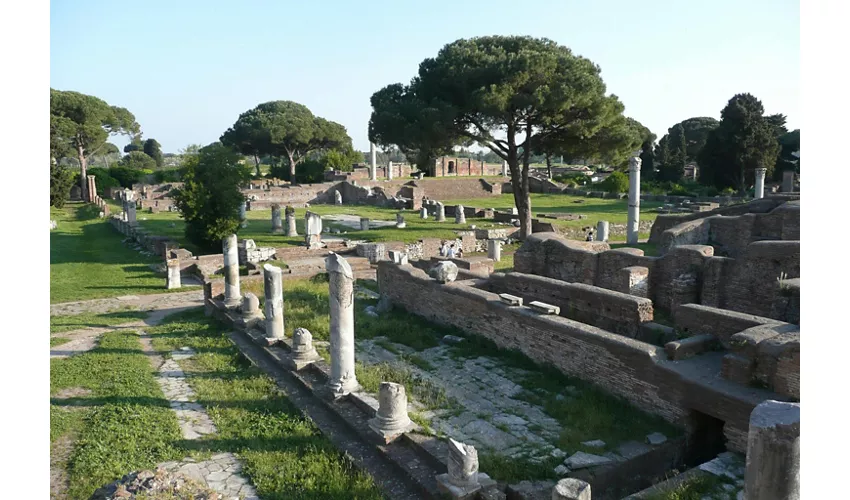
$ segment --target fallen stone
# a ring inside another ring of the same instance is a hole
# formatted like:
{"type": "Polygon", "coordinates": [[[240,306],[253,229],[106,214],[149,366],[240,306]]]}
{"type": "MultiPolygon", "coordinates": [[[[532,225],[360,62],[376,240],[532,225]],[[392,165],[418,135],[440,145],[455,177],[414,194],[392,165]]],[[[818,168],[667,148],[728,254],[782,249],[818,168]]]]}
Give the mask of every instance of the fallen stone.
{"type": "Polygon", "coordinates": [[[647,443],[651,445],[659,445],[667,441],[667,437],[660,433],[655,432],[646,436],[647,443]]]}
{"type": "Polygon", "coordinates": [[[552,457],[560,459],[560,458],[564,458],[566,456],[566,452],[565,452],[558,448],[554,448],[550,453],[552,457]]]}
{"type": "Polygon", "coordinates": [[[582,452],[578,452],[564,460],[564,464],[573,470],[585,468],[594,467],[611,463],[613,461],[606,457],[582,452]]]}
{"type": "Polygon", "coordinates": [[[465,341],[466,340],[462,337],[451,335],[445,335],[442,339],[442,343],[453,345],[461,343],[465,341]]]}
{"type": "Polygon", "coordinates": [[[604,441],[600,440],[595,440],[587,441],[580,443],[583,445],[588,447],[597,448],[604,448],[606,444],[604,441]]]}
{"type": "Polygon", "coordinates": [[[562,464],[557,466],[554,470],[555,474],[562,476],[566,475],[570,470],[569,468],[562,464]]]}
{"type": "Polygon", "coordinates": [[[429,275],[440,283],[449,283],[455,281],[459,272],[456,264],[450,261],[442,261],[438,263],[429,271],[429,275]]]}

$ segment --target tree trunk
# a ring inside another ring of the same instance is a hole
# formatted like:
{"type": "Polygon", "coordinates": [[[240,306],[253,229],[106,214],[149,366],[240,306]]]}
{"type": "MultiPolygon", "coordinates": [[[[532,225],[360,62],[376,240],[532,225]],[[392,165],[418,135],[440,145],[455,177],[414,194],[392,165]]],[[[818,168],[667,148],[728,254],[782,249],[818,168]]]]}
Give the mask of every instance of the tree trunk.
{"type": "Polygon", "coordinates": [[[256,171],[257,177],[261,177],[260,162],[258,157],[255,153],[253,156],[254,156],[256,167],[256,171]]]}
{"type": "Polygon", "coordinates": [[[520,238],[524,239],[532,232],[531,215],[531,209],[528,180],[528,161],[527,150],[524,156],[523,162],[525,169],[520,164],[520,159],[518,156],[513,127],[509,126],[507,132],[508,152],[508,156],[507,160],[510,172],[515,204],[520,222],[520,238]]]}
{"type": "Polygon", "coordinates": [[[552,178],[551,162],[551,158],[549,154],[546,154],[545,159],[546,157],[547,170],[547,174],[549,179],[551,180],[552,178]]]}
{"type": "Polygon", "coordinates": [[[92,201],[93,196],[90,198],[87,187],[88,187],[87,180],[87,164],[82,145],[77,147],[78,159],[80,163],[81,180],[80,178],[82,200],[85,202],[89,202],[92,201]]]}
{"type": "Polygon", "coordinates": [[[296,167],[294,159],[292,154],[288,153],[287,153],[289,158],[290,176],[290,183],[292,184],[296,184],[296,167]]]}

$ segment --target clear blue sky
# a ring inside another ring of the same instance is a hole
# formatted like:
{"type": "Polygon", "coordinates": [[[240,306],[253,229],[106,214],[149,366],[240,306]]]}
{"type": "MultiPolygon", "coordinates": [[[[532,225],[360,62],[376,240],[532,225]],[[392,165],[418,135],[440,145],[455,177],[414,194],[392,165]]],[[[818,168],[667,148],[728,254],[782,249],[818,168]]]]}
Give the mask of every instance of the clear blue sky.
{"type": "MultiPolygon", "coordinates": [[[[389,83],[410,82],[423,58],[433,57],[442,46],[457,39],[494,34],[528,35],[553,39],[599,65],[609,92],[620,96],[627,113],[661,136],[674,124],[692,116],[719,116],[720,110],[735,93],[748,92],[761,99],[768,113],[786,113],[789,129],[800,127],[799,1],[782,0],[716,0],[708,2],[669,0],[651,2],[582,0],[468,1],[256,1],[232,2],[181,0],[136,2],[52,0],[50,6],[50,87],[88,93],[133,112],[147,137],[158,139],[165,152],[174,152],[190,143],[212,143],[247,109],[269,100],[291,100],[305,104],[316,114],[344,125],[358,150],[368,150],[367,128],[371,94],[389,83]]],[[[127,141],[113,138],[120,147],[127,141]]]]}

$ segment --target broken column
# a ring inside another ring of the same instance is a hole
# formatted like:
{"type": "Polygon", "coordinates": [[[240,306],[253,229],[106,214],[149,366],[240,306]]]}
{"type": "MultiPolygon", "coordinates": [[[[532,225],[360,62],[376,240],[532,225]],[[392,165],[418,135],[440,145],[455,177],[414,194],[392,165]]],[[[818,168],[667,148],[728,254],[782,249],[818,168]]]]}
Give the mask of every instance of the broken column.
{"type": "Polygon", "coordinates": [[[388,443],[411,428],[411,423],[407,409],[408,403],[405,388],[402,384],[390,382],[381,382],[378,396],[379,408],[375,417],[369,420],[369,427],[380,435],[388,443]]]}
{"type": "Polygon", "coordinates": [[[441,492],[449,494],[453,498],[471,498],[474,493],[485,487],[491,486],[496,483],[486,474],[478,472],[479,465],[477,451],[473,446],[462,443],[449,438],[448,450],[447,474],[441,474],[436,477],[438,488],[441,492]]]}
{"type": "Polygon", "coordinates": [[[223,239],[224,268],[225,280],[225,287],[224,302],[226,307],[230,308],[234,308],[239,306],[241,302],[239,275],[239,268],[237,238],[236,234],[231,234],[223,239]]]}
{"type": "Polygon", "coordinates": [[[338,190],[334,190],[334,195],[335,205],[342,205],[343,203],[343,198],[341,192],[338,190]]]}
{"type": "Polygon", "coordinates": [[[86,201],[93,202],[97,195],[96,190],[96,177],[93,175],[87,175],[87,194],[86,201]]]}
{"type": "Polygon", "coordinates": [[[279,267],[269,264],[263,264],[264,288],[264,294],[265,302],[264,306],[265,314],[265,324],[266,338],[272,340],[277,340],[285,338],[284,321],[284,308],[283,295],[282,272],[279,267]]]}
{"type": "Polygon", "coordinates": [[[597,226],[596,235],[596,240],[602,242],[607,242],[609,238],[609,221],[598,221],[597,226]]]}
{"type": "Polygon", "coordinates": [[[370,142],[370,181],[376,181],[377,179],[376,151],[375,144],[370,142]]]}
{"type": "Polygon", "coordinates": [[[293,237],[298,236],[296,227],[295,212],[294,208],[288,205],[285,210],[286,227],[286,231],[285,235],[289,237],[293,237]]]}
{"type": "Polygon", "coordinates": [[[423,219],[427,219],[428,217],[428,211],[426,207],[424,205],[420,210],[420,218],[423,219]]]}
{"type": "Polygon", "coordinates": [[[744,498],[751,500],[786,499],[799,500],[800,472],[800,404],[770,400],[765,400],[754,409],[750,417],[746,463],[744,498]]]}
{"type": "Polygon", "coordinates": [[[501,261],[501,249],[502,241],[494,239],[489,239],[487,246],[488,258],[494,261],[499,262],[501,261]]]}
{"type": "Polygon", "coordinates": [[[640,195],[640,171],[642,160],[636,156],[629,159],[629,198],[628,211],[627,234],[627,244],[633,245],[638,243],[639,223],[640,195]]]}
{"type": "Polygon", "coordinates": [[[455,223],[459,224],[463,224],[466,223],[464,209],[463,205],[457,205],[455,211],[455,223]]]}
{"type": "Polygon", "coordinates": [[[508,162],[505,160],[503,160],[502,167],[502,175],[505,177],[509,176],[508,175],[509,168],[508,166],[508,162]]]}
{"type": "Polygon", "coordinates": [[[453,282],[456,280],[458,273],[458,268],[456,264],[449,260],[444,260],[437,263],[434,267],[429,270],[429,275],[440,283],[444,284],[453,282]]]}
{"type": "Polygon", "coordinates": [[[393,162],[389,160],[387,168],[387,180],[392,180],[393,178],[393,162]]]}
{"type": "Polygon", "coordinates": [[[296,328],[293,333],[291,355],[290,362],[288,363],[289,367],[296,370],[300,370],[312,363],[319,360],[320,356],[316,351],[312,344],[312,335],[306,328],[296,328]]]}
{"type": "Polygon", "coordinates": [[[167,280],[166,285],[167,289],[174,289],[181,288],[180,262],[178,257],[171,259],[166,259],[167,275],[167,280]]]}
{"type": "Polygon", "coordinates": [[[552,500],[591,500],[591,487],[587,482],[574,478],[566,478],[558,481],[558,482],[552,492],[552,500]]]}
{"type": "Polygon", "coordinates": [[[321,217],[317,214],[307,211],[305,216],[306,234],[305,240],[306,244],[309,249],[316,249],[321,247],[321,243],[322,221],[321,217]]]}
{"type": "Polygon", "coordinates": [[[239,208],[239,213],[240,225],[243,229],[247,227],[247,201],[243,201],[239,208]]]}
{"type": "Polygon", "coordinates": [[[402,211],[396,214],[396,228],[404,228],[407,226],[406,225],[402,211]]]}
{"type": "Polygon", "coordinates": [[[280,205],[274,203],[271,208],[271,214],[272,234],[281,234],[284,232],[282,222],[280,205]]]}
{"type": "Polygon", "coordinates": [[[767,168],[755,168],[755,186],[754,199],[760,199],[764,197],[764,184],[767,168]]]}
{"type": "Polygon", "coordinates": [[[255,294],[249,292],[244,295],[241,304],[241,318],[235,323],[236,327],[244,330],[248,330],[261,323],[263,319],[263,315],[260,311],[259,306],[259,301],[255,294]]]}
{"type": "Polygon", "coordinates": [[[792,170],[783,170],[782,191],[784,193],[789,193],[794,191],[794,182],[795,172],[792,170]]]}
{"type": "Polygon", "coordinates": [[[445,207],[443,203],[438,201],[436,203],[436,221],[439,222],[444,222],[445,220],[445,207]]]}
{"type": "Polygon", "coordinates": [[[343,396],[359,388],[355,374],[354,310],[354,277],[349,263],[336,253],[332,253],[325,258],[326,268],[329,276],[331,373],[328,384],[334,396],[343,396]]]}
{"type": "Polygon", "coordinates": [[[370,225],[370,219],[366,218],[360,218],[360,229],[364,231],[368,231],[370,228],[369,223],[370,225]]]}
{"type": "Polygon", "coordinates": [[[132,199],[127,201],[127,222],[132,226],[136,225],[137,221],[136,214],[136,201],[132,199]]]}

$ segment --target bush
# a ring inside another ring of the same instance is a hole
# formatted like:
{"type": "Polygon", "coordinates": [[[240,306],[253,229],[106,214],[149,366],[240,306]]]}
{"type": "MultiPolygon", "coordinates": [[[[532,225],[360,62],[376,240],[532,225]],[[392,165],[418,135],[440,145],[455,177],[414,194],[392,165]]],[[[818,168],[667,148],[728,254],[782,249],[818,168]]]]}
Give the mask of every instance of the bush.
{"type": "Polygon", "coordinates": [[[149,169],[152,171],[156,168],[156,164],[155,160],[143,152],[137,151],[132,151],[123,157],[119,162],[120,166],[138,170],[149,169]]]}
{"type": "Polygon", "coordinates": [[[629,191],[629,178],[624,172],[614,171],[605,180],[599,183],[599,189],[609,193],[624,193],[629,191]]]}
{"type": "Polygon", "coordinates": [[[75,180],[79,178],[79,175],[74,176],[74,171],[65,167],[58,165],[51,164],[50,171],[50,200],[51,206],[58,208],[62,208],[69,195],[70,190],[75,180]]]}
{"type": "Polygon", "coordinates": [[[586,185],[590,183],[590,177],[584,174],[578,173],[566,173],[564,174],[560,174],[554,175],[552,179],[557,182],[565,184],[572,186],[582,186],[586,185]]]}
{"type": "Polygon", "coordinates": [[[153,173],[155,182],[159,184],[163,183],[174,182],[181,182],[183,175],[183,170],[179,168],[170,168],[166,169],[158,170],[153,173]]]}
{"type": "Polygon", "coordinates": [[[144,170],[123,166],[114,166],[109,168],[108,172],[111,177],[117,180],[121,187],[131,188],[134,183],[139,183],[145,174],[144,170]]]}
{"type": "Polygon", "coordinates": [[[91,168],[87,170],[87,175],[95,175],[96,191],[101,197],[105,197],[105,193],[109,188],[120,187],[122,186],[121,182],[110,174],[111,168],[108,170],[101,168],[91,168]]]}

